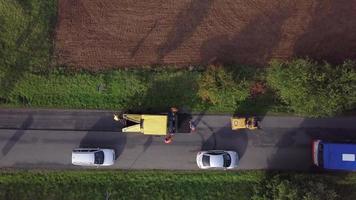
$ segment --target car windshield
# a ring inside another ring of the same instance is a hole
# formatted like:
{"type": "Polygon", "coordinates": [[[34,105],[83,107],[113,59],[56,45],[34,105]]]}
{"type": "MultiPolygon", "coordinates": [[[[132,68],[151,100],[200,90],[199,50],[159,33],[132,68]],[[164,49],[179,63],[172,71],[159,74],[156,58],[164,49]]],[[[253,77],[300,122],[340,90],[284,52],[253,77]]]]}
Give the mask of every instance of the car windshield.
{"type": "Polygon", "coordinates": [[[103,164],[104,162],[104,152],[103,151],[99,151],[94,153],[95,159],[94,163],[97,164],[103,164]]]}
{"type": "Polygon", "coordinates": [[[210,156],[204,155],[203,154],[202,160],[203,166],[210,166],[210,156]]]}
{"type": "Polygon", "coordinates": [[[226,152],[223,156],[224,160],[224,167],[229,167],[231,164],[231,156],[227,153],[226,152]]]}

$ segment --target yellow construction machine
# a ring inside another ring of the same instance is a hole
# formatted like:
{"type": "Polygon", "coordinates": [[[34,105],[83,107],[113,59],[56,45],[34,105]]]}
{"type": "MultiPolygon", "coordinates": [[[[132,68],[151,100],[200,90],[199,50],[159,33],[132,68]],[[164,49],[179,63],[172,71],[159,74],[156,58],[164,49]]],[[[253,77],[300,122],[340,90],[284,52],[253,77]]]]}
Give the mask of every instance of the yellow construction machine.
{"type": "Polygon", "coordinates": [[[123,125],[122,132],[133,133],[141,133],[145,135],[154,135],[161,136],[172,135],[178,132],[181,133],[189,133],[193,129],[191,121],[191,115],[187,116],[187,115],[183,113],[178,113],[178,108],[171,108],[168,113],[160,114],[114,114],[114,120],[122,123],[123,125]],[[178,114],[180,119],[178,124],[178,114]]]}
{"type": "Polygon", "coordinates": [[[246,129],[253,130],[261,128],[260,121],[257,117],[244,117],[240,116],[238,117],[232,117],[231,120],[231,124],[232,130],[246,129]]]}

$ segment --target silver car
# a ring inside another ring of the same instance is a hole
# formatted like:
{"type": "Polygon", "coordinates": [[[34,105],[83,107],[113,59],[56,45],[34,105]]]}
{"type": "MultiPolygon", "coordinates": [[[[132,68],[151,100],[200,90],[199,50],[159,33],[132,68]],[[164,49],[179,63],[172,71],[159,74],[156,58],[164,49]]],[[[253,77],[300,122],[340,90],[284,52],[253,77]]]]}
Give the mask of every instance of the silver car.
{"type": "Polygon", "coordinates": [[[236,167],[238,163],[238,156],[237,152],[233,151],[216,150],[213,150],[209,151],[202,151],[198,152],[196,159],[197,164],[199,168],[204,169],[216,168],[225,169],[232,169],[236,167]]]}
{"type": "Polygon", "coordinates": [[[87,166],[109,166],[114,164],[115,158],[115,151],[112,149],[89,148],[88,148],[77,148],[72,151],[72,164],[74,165],[87,166]]]}

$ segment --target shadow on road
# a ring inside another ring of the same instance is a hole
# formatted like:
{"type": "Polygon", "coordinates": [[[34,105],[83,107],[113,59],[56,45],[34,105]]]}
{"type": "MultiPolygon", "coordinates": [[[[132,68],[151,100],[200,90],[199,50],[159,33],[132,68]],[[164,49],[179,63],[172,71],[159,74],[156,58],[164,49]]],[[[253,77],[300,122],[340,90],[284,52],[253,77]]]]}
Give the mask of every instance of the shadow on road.
{"type": "MultiPolygon", "coordinates": [[[[269,139],[273,141],[273,145],[276,147],[276,151],[268,159],[268,169],[279,170],[288,170],[309,171],[315,169],[312,162],[312,140],[320,139],[325,141],[340,142],[356,142],[355,130],[347,129],[321,128],[317,127],[310,127],[316,119],[305,119],[299,126],[298,128],[292,128],[287,131],[280,128],[273,129],[265,131],[265,135],[260,137],[258,141],[268,140],[269,139]],[[273,135],[277,135],[278,134],[283,135],[274,141],[273,135]],[[283,133],[278,133],[279,130],[283,133]]],[[[261,143],[257,145],[263,145],[262,141],[261,143]]],[[[319,120],[323,120],[321,117],[319,120]]]]}
{"type": "Polygon", "coordinates": [[[97,122],[87,133],[80,142],[80,143],[79,147],[84,148],[105,148],[114,149],[115,151],[116,159],[120,156],[124,149],[126,145],[126,134],[121,133],[121,130],[122,126],[117,122],[116,121],[117,125],[113,123],[115,123],[112,116],[105,116],[107,117],[103,117],[99,120],[97,122]],[[114,126],[115,127],[111,126],[107,126],[108,124],[113,124],[114,126]],[[111,132],[106,132],[108,131],[113,131],[111,132]]]}
{"type": "Polygon", "coordinates": [[[212,134],[206,139],[204,139],[204,137],[201,133],[197,132],[199,133],[202,139],[202,143],[201,148],[202,151],[213,150],[227,150],[236,151],[241,159],[244,155],[248,144],[248,139],[247,134],[244,130],[240,131],[235,131],[231,130],[231,127],[224,127],[216,130],[215,131],[213,127],[209,126],[206,122],[202,121],[204,124],[212,134]]]}
{"type": "Polygon", "coordinates": [[[26,130],[30,127],[33,122],[33,117],[31,113],[22,124],[21,126],[8,141],[4,147],[2,149],[2,156],[6,156],[17,142],[18,142],[25,133],[26,130]]]}
{"type": "Polygon", "coordinates": [[[50,170],[57,169],[76,169],[76,166],[69,164],[66,165],[66,164],[51,162],[44,162],[30,163],[22,162],[18,162],[14,164],[11,167],[18,169],[22,169],[20,168],[27,169],[52,169],[50,170]]]}
{"type": "Polygon", "coordinates": [[[80,130],[97,131],[110,131],[121,132],[121,130],[124,126],[124,125],[118,122],[113,119],[113,114],[107,113],[106,112],[104,116],[103,114],[93,126],[86,129],[81,129],[81,124],[76,124],[75,126],[76,130],[80,130]]]}

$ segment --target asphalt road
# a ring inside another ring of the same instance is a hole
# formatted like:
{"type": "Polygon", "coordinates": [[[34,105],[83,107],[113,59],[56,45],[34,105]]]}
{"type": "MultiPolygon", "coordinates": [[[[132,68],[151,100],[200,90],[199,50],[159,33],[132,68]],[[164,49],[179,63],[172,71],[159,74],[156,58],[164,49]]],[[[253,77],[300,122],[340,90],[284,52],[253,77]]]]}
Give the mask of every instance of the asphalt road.
{"type": "Polygon", "coordinates": [[[137,169],[181,169],[185,170],[198,169],[195,162],[196,153],[201,150],[220,149],[237,151],[240,157],[239,169],[262,169],[307,170],[311,168],[311,139],[356,140],[356,117],[313,119],[294,117],[277,117],[267,116],[262,119],[262,129],[255,131],[232,131],[230,127],[230,116],[222,115],[195,115],[194,120],[197,125],[197,131],[193,133],[177,133],[172,144],[164,144],[162,137],[150,136],[128,133],[120,133],[121,126],[112,119],[112,112],[107,111],[42,110],[0,109],[0,167],[5,168],[81,168],[71,165],[71,149],[78,147],[105,147],[115,149],[118,157],[115,165],[108,168],[137,169]]]}

